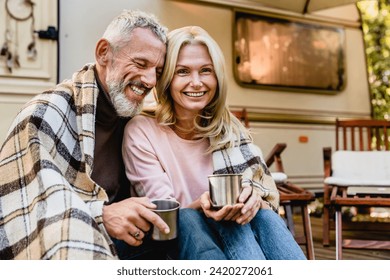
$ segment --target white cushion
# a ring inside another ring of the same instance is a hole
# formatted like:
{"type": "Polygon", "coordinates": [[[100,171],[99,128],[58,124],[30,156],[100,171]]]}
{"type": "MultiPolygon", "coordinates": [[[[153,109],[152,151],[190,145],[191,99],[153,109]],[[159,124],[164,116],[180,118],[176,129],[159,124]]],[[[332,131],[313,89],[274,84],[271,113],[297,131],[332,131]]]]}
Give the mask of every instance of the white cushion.
{"type": "Polygon", "coordinates": [[[324,181],[325,183],[330,185],[347,186],[390,186],[390,180],[374,180],[376,179],[368,180],[359,180],[351,178],[345,178],[335,177],[331,176],[333,177],[327,177],[324,181]]]}
{"type": "Polygon", "coordinates": [[[283,183],[287,181],[287,177],[288,178],[286,174],[282,172],[271,172],[271,175],[275,182],[276,183],[283,183]]]}
{"type": "Polygon", "coordinates": [[[336,151],[332,156],[332,177],[325,178],[324,182],[328,184],[347,186],[390,186],[390,151],[336,151]]]}

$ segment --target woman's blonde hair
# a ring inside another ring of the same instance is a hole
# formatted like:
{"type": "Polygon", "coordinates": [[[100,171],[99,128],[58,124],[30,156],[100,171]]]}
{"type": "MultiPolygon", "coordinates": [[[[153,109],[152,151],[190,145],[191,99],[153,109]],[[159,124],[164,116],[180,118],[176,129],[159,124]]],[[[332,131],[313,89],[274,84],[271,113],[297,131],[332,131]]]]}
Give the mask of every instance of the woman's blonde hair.
{"type": "Polygon", "coordinates": [[[170,93],[170,84],[173,78],[180,50],[184,45],[193,44],[201,44],[207,47],[210,56],[213,63],[214,69],[218,84],[215,96],[212,100],[202,111],[194,121],[195,128],[197,132],[197,137],[210,139],[210,145],[208,152],[214,151],[223,147],[233,147],[242,136],[250,138],[249,133],[238,119],[231,114],[226,104],[227,92],[227,82],[225,62],[223,54],[215,40],[203,29],[197,26],[188,26],[182,28],[176,29],[168,33],[168,45],[167,52],[163,74],[157,83],[157,104],[155,114],[158,122],[163,125],[174,125],[176,121],[174,110],[173,100],[170,93]]]}

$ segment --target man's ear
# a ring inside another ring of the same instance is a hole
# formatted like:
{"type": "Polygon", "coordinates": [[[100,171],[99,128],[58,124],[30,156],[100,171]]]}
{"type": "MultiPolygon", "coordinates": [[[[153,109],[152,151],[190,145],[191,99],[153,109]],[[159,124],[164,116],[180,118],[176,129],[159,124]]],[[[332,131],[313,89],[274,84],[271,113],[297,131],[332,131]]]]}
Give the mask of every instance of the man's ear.
{"type": "Polygon", "coordinates": [[[98,63],[102,66],[106,66],[107,62],[108,62],[110,50],[110,46],[109,42],[105,39],[100,39],[97,43],[95,51],[95,58],[97,62],[98,63]]]}

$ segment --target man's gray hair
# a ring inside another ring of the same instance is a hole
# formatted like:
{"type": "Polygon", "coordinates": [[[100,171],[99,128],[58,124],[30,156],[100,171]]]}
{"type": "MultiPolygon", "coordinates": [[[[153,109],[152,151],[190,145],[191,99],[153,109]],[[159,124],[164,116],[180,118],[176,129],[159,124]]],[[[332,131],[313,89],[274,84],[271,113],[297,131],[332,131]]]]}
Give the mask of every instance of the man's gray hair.
{"type": "Polygon", "coordinates": [[[165,45],[167,42],[167,28],[159,23],[158,19],[152,14],[150,14],[137,10],[123,10],[123,12],[118,16],[111,21],[103,35],[103,38],[109,41],[111,45],[116,48],[120,48],[122,44],[128,42],[130,39],[132,30],[138,27],[150,29],[165,45]]]}

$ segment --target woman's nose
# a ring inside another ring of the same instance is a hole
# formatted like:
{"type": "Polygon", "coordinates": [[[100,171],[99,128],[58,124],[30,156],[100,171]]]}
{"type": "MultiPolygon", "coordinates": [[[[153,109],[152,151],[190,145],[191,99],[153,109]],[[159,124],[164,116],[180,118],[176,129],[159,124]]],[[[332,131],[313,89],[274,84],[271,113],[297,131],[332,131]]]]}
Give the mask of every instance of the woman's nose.
{"type": "Polygon", "coordinates": [[[201,80],[200,81],[199,77],[193,77],[191,81],[191,86],[193,86],[195,88],[199,88],[203,86],[203,84],[201,80]]]}

